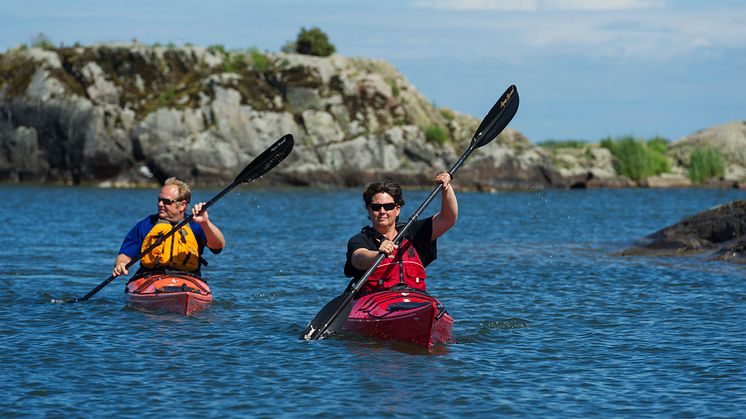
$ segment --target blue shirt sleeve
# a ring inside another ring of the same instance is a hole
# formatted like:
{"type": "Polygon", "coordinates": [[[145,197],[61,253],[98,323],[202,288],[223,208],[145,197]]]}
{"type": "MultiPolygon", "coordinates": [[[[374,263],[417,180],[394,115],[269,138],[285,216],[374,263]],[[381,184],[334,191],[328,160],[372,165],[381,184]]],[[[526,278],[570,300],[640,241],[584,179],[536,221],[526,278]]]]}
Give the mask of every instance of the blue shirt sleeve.
{"type": "Polygon", "coordinates": [[[154,218],[158,218],[151,215],[147,217],[135,224],[125,237],[119,249],[119,254],[124,254],[132,258],[136,257],[140,254],[143,241],[147,234],[153,227],[155,224],[154,218]]]}

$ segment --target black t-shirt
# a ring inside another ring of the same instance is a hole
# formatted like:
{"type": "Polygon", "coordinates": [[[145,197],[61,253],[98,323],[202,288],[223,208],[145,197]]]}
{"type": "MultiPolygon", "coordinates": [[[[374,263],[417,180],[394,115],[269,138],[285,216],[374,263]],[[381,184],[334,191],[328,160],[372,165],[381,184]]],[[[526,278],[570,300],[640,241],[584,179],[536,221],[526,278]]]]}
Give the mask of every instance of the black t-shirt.
{"type": "MultiPolygon", "coordinates": [[[[412,242],[424,266],[426,266],[437,258],[437,240],[431,240],[432,236],[432,216],[422,220],[415,220],[405,234],[404,238],[412,242]]],[[[370,250],[377,250],[381,242],[382,235],[370,226],[365,226],[362,231],[349,239],[347,247],[347,259],[344,268],[344,273],[346,277],[360,278],[365,272],[354,267],[351,263],[351,256],[354,251],[360,248],[364,248],[370,250]]],[[[404,228],[404,224],[397,224],[397,232],[404,228]]]]}

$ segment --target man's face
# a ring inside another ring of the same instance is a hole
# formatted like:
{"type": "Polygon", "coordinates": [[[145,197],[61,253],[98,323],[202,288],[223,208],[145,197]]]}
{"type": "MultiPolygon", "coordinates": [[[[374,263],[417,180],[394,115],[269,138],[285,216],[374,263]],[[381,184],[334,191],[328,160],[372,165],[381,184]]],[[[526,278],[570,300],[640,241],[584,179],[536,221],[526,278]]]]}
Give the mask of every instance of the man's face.
{"type": "Polygon", "coordinates": [[[158,198],[158,218],[172,222],[177,222],[182,220],[188,203],[180,198],[178,188],[176,185],[166,185],[160,190],[158,198]]]}

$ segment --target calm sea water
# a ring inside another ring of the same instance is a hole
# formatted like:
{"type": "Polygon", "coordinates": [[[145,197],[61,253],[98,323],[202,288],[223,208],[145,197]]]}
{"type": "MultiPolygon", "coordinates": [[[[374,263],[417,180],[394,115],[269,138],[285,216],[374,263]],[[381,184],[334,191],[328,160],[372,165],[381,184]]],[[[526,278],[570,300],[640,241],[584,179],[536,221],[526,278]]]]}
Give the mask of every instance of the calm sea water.
{"type": "MultiPolygon", "coordinates": [[[[211,218],[223,229],[229,245],[221,255],[211,256],[205,272],[216,296],[212,308],[192,317],[148,314],[125,308],[122,298],[125,279],[118,279],[85,303],[52,304],[51,299],[81,297],[108,277],[121,239],[131,225],[154,209],[157,191],[20,186],[0,186],[0,233],[7,241],[0,251],[0,394],[0,417],[43,417],[197,417],[370,416],[374,417],[496,415],[536,417],[738,417],[746,411],[746,267],[696,258],[655,258],[617,257],[612,254],[647,234],[711,206],[746,197],[742,190],[601,190],[510,193],[460,193],[460,220],[439,242],[439,259],[429,267],[429,288],[455,316],[454,342],[429,355],[409,348],[357,340],[300,341],[297,336],[317,311],[347,285],[342,272],[346,240],[367,222],[358,190],[278,189],[243,188],[232,191],[210,209],[211,218]]],[[[405,217],[421,203],[429,191],[406,191],[405,217]]],[[[209,200],[217,190],[196,190],[196,199],[209,200]]]]}

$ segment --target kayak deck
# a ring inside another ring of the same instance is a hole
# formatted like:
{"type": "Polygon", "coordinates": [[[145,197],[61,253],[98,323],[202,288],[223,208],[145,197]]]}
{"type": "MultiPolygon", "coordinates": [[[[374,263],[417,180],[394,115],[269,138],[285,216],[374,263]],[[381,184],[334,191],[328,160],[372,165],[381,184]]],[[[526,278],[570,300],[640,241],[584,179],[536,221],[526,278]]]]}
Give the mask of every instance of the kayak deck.
{"type": "Polygon", "coordinates": [[[428,350],[432,349],[434,345],[452,341],[453,318],[448,314],[444,306],[434,297],[422,291],[410,290],[385,290],[366,295],[353,302],[353,306],[343,328],[347,332],[372,338],[377,340],[402,342],[415,344],[428,350]]]}
{"type": "Polygon", "coordinates": [[[134,279],[125,286],[125,302],[129,306],[142,311],[153,312],[172,312],[187,316],[205,309],[211,305],[213,298],[212,292],[206,282],[198,277],[183,273],[169,273],[165,274],[156,274],[134,279]]]}

